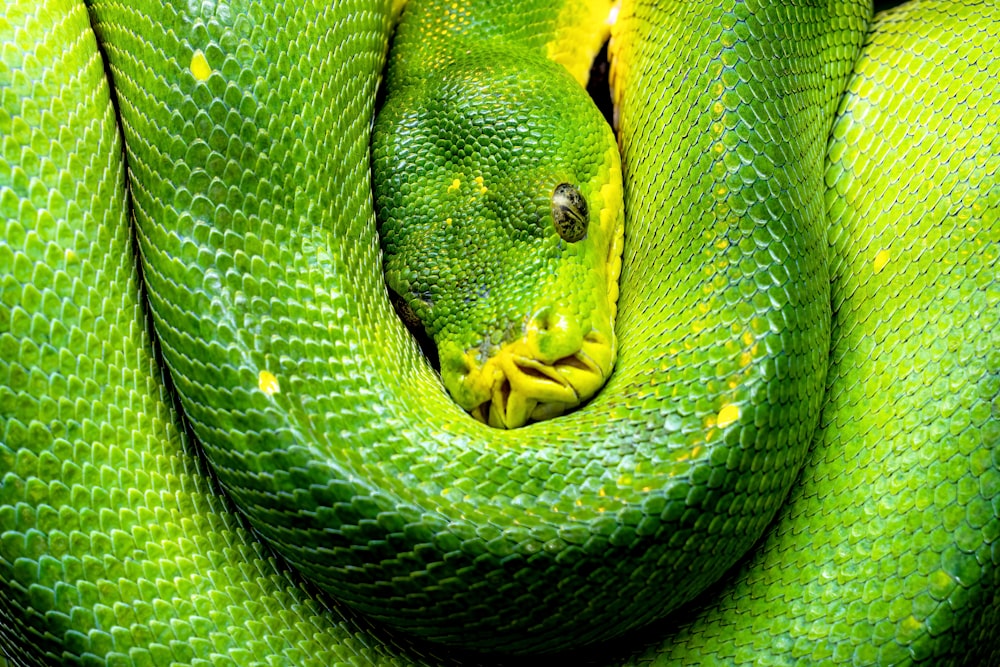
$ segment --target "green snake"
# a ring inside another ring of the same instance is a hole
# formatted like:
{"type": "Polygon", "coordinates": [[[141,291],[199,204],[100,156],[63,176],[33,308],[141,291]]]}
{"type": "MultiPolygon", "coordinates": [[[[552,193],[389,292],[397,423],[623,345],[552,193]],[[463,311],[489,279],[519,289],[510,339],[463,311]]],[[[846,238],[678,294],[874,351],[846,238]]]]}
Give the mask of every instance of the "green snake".
{"type": "Polygon", "coordinates": [[[618,360],[606,387],[582,410],[512,431],[490,430],[451,401],[386,296],[370,181],[369,134],[396,12],[390,1],[137,3],[8,0],[0,24],[0,212],[0,652],[16,665],[173,665],[498,664],[504,655],[576,650],[574,664],[987,665],[1000,662],[1000,180],[1000,60],[993,54],[1000,13],[994,2],[915,1],[874,18],[865,2],[628,2],[618,15],[612,49],[627,221],[617,318],[618,360]]]}

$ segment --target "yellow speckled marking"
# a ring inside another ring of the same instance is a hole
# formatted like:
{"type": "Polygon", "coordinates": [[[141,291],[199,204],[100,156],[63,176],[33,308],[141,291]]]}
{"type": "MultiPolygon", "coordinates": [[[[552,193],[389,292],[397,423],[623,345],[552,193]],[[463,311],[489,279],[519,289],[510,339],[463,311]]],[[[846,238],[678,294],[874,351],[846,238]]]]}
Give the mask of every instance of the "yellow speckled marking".
{"type": "Polygon", "coordinates": [[[452,182],[448,189],[448,193],[457,191],[461,187],[461,183],[460,179],[455,178],[452,182]]]}
{"type": "Polygon", "coordinates": [[[479,187],[479,194],[484,194],[489,190],[485,186],[483,177],[478,176],[474,179],[479,187]]]}
{"type": "Polygon", "coordinates": [[[876,254],[873,264],[875,273],[879,273],[883,269],[890,259],[890,255],[887,250],[883,249],[876,254]]]}
{"type": "Polygon", "coordinates": [[[190,70],[194,77],[199,81],[206,81],[212,73],[212,69],[207,60],[204,54],[201,50],[196,50],[192,56],[190,70]]]}
{"type": "Polygon", "coordinates": [[[740,416],[740,410],[738,406],[730,403],[725,405],[718,413],[717,426],[721,428],[725,428],[738,420],[740,416]]]}
{"type": "Polygon", "coordinates": [[[280,391],[279,383],[275,375],[266,370],[259,371],[258,380],[258,388],[264,393],[270,396],[280,391]]]}

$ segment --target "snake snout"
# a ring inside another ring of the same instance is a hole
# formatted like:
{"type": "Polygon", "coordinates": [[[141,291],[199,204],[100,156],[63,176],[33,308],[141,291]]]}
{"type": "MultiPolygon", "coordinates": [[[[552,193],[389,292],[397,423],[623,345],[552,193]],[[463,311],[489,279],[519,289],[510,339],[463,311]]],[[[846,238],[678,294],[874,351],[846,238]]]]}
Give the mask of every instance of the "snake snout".
{"type": "Polygon", "coordinates": [[[516,428],[533,421],[539,421],[558,416],[587,400],[601,388],[610,374],[615,358],[615,340],[613,334],[592,329],[584,335],[573,320],[543,312],[529,323],[523,336],[501,347],[480,366],[471,368],[464,381],[471,386],[489,386],[488,391],[479,394],[483,400],[469,409],[474,417],[497,428],[516,428]]]}

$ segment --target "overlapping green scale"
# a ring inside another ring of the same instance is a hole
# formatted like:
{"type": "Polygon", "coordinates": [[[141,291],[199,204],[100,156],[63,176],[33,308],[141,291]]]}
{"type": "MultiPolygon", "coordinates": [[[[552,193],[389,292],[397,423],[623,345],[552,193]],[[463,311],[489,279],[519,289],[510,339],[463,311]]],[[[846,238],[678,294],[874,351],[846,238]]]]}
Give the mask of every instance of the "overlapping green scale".
{"type": "Polygon", "coordinates": [[[778,3],[712,3],[712,20],[698,30],[672,5],[626,9],[622,26],[648,34],[677,22],[668,53],[681,53],[687,74],[670,79],[656,54],[623,46],[615,80],[630,84],[620,121],[628,170],[651,184],[632,186],[631,206],[675,213],[627,242],[626,287],[681,276],[680,287],[622,297],[623,363],[607,394],[572,419],[569,437],[539,425],[534,442],[498,435],[487,447],[436,385],[383,299],[367,184],[367,127],[391,9],[360,1],[297,7],[248,3],[92,4],[10,1],[0,21],[0,651],[16,664],[162,665],[496,664],[496,660],[398,640],[303,584],[230,510],[168,394],[140,298],[125,192],[126,163],[152,307],[186,415],[227,487],[284,554],[355,607],[414,630],[438,639],[511,650],[584,643],[651,619],[705,578],[686,574],[675,589],[662,571],[709,569],[704,553],[728,553],[731,534],[750,542],[795,475],[792,441],[803,438],[820,398],[794,403],[827,356],[811,333],[827,276],[833,281],[832,338],[821,427],[802,474],[762,549],[688,612],[577,660],[598,664],[992,664],[998,661],[1000,496],[998,309],[997,60],[991,53],[999,18],[990,3],[917,2],[879,20],[854,68],[845,100],[837,102],[866,18],[864,3],[788,8],[778,3]],[[775,384],[725,400],[746,353],[775,384]],[[551,617],[568,589],[580,596],[568,616],[551,617]],[[648,117],[632,103],[636,90],[659,106],[648,117]],[[625,350],[671,327],[685,335],[625,350]],[[789,241],[783,230],[803,222],[803,243],[789,241]],[[811,258],[823,246],[830,251],[829,270],[811,258]],[[627,559],[648,546],[645,566],[627,559]],[[682,214],[710,223],[690,230],[682,214]],[[575,619],[575,639],[557,629],[575,619]],[[440,410],[445,427],[424,421],[440,410]]]}
{"type": "Polygon", "coordinates": [[[145,325],[127,215],[122,147],[102,60],[84,5],[63,0],[7,3],[0,25],[0,125],[3,129],[3,155],[0,159],[0,206],[3,210],[0,264],[0,649],[14,665],[327,665],[359,660],[371,664],[410,664],[404,654],[393,655],[390,637],[376,638],[291,576],[239,521],[198,460],[165,387],[145,325]]]}
{"type": "Polygon", "coordinates": [[[773,532],[712,603],[653,643],[635,663],[662,665],[991,665],[1000,658],[996,636],[1000,489],[997,409],[1000,386],[997,261],[1000,254],[1000,164],[996,128],[999,60],[987,54],[1000,15],[985,3],[933,3],[921,1],[877,18],[842,100],[827,151],[826,182],[834,316],[830,368],[820,430],[806,466],[773,532]]]}
{"type": "MultiPolygon", "coordinates": [[[[311,581],[361,612],[433,641],[507,652],[550,651],[608,638],[666,613],[707,585],[761,534],[795,477],[817,418],[827,343],[826,271],[815,241],[822,217],[819,197],[821,146],[838,87],[811,53],[825,47],[837,14],[821,10],[791,16],[802,25],[803,41],[789,41],[787,17],[736,7],[691,15],[716,33],[718,53],[690,48],[690,60],[705,59],[706,73],[681,85],[678,97],[660,112],[692,114],[709,134],[693,135],[686,150],[704,163],[706,200],[682,177],[658,213],[633,227],[667,262],[640,262],[642,240],[632,248],[633,274],[624,278],[623,335],[633,340],[608,388],[586,411],[506,435],[475,423],[450,403],[386,301],[371,210],[366,140],[376,80],[361,75],[375,65],[388,19],[366,11],[366,2],[266,9],[254,3],[193,9],[169,3],[146,9],[96,2],[93,11],[121,111],[139,243],[153,320],[186,415],[225,487],[264,537],[311,581]],[[752,151],[743,114],[773,120],[774,150],[752,151]],[[639,297],[635,284],[661,284],[669,274],[685,274],[678,287],[639,297]],[[794,80],[773,78],[777,54],[797,67],[794,80]],[[654,306],[664,319],[643,317],[654,306]]],[[[848,50],[828,68],[847,72],[848,50]]],[[[865,13],[845,4],[848,17],[865,13]]]]}

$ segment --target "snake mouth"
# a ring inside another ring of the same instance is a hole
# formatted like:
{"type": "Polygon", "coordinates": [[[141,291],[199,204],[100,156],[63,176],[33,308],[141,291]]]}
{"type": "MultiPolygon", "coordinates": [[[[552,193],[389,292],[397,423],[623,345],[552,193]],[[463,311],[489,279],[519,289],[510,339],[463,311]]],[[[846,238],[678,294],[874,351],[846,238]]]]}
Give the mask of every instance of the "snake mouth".
{"type": "MultiPolygon", "coordinates": [[[[558,416],[588,400],[603,386],[611,372],[616,354],[614,337],[592,330],[586,335],[576,351],[551,361],[541,358],[529,335],[502,346],[482,364],[470,364],[462,382],[466,389],[465,395],[476,398],[471,405],[464,405],[475,419],[494,427],[509,429],[558,416]]],[[[468,353],[465,360],[472,361],[468,353]]]]}

